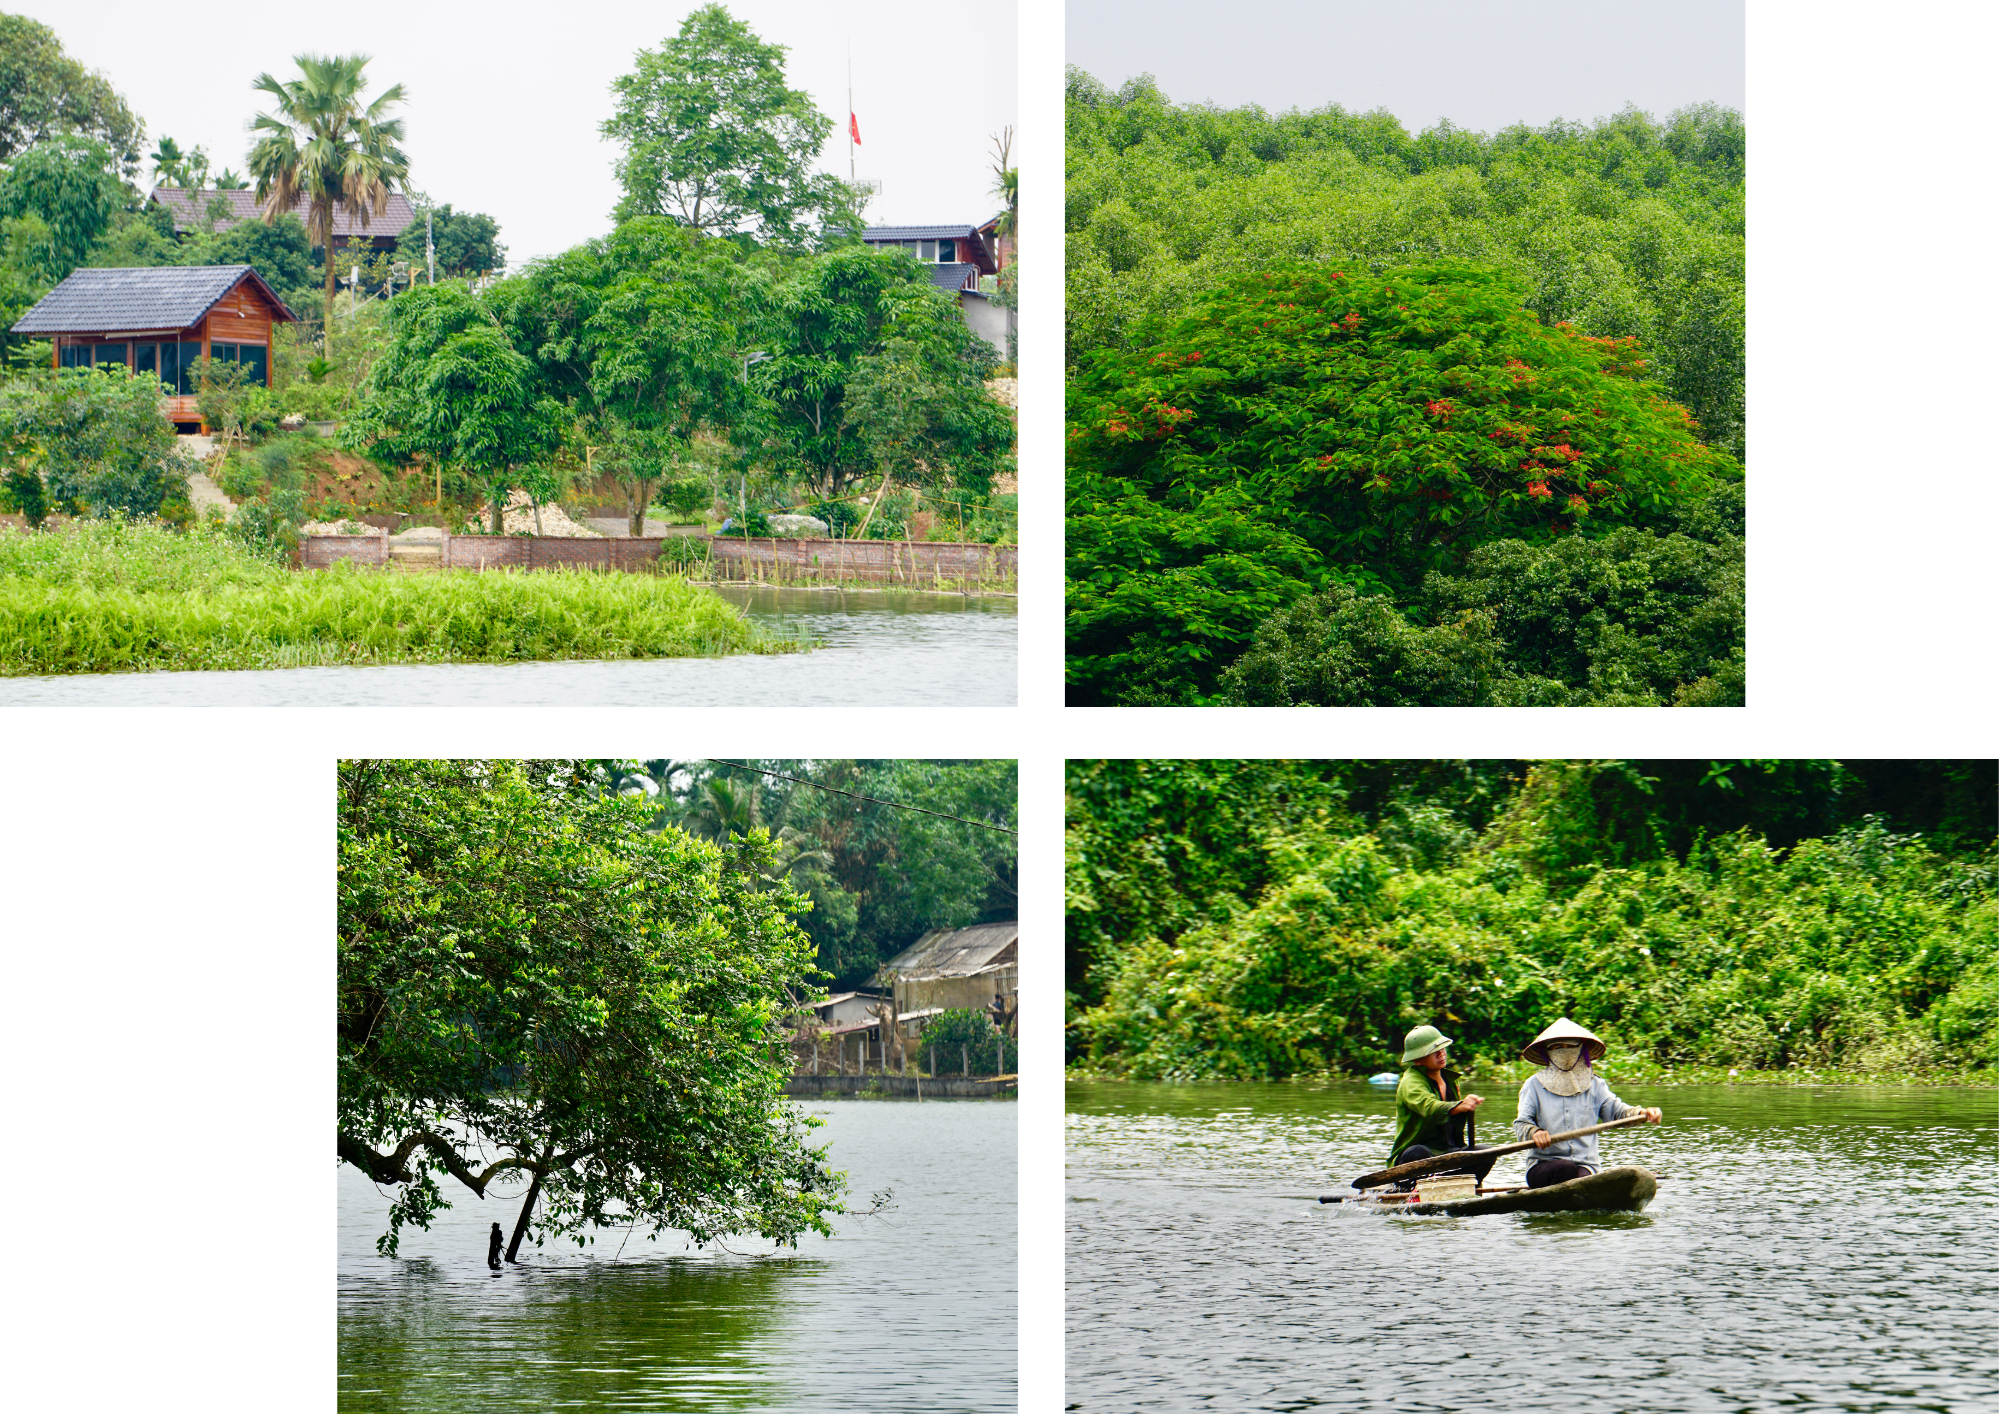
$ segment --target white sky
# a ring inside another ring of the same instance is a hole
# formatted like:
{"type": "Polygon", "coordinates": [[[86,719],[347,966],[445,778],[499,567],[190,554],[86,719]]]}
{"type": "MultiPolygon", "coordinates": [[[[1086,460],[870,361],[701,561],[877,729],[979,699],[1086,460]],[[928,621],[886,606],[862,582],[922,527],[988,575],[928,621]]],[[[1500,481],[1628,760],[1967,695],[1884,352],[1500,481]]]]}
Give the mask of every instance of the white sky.
{"type": "Polygon", "coordinates": [[[1488,133],[1522,120],[1538,126],[1558,117],[1588,121],[1634,104],[1657,117],[1699,100],[1744,110],[1745,24],[1743,0],[1677,0],[1671,5],[1630,5],[1608,0],[1265,0],[1225,22],[1213,0],[1067,0],[1067,59],[1112,88],[1149,71],[1169,97],[1179,103],[1210,101],[1227,108],[1256,103],[1273,112],[1338,103],[1352,112],[1388,108],[1413,135],[1446,117],[1462,128],[1488,133]]]}
{"type": "MultiPolygon", "coordinates": [[[[413,185],[439,201],[494,216],[513,266],[608,232],[619,190],[611,168],[619,149],[598,135],[612,109],[611,80],[631,70],[637,50],[660,47],[698,5],[680,0],[663,5],[601,0],[582,6],[459,5],[417,0],[380,12],[361,5],[245,8],[212,0],[184,0],[171,6],[122,0],[7,0],[6,8],[48,24],[72,58],[103,73],[147,125],[150,150],[162,133],[210,152],[213,166],[244,171],[248,123],[268,102],[249,87],[259,72],[294,77],[293,56],[301,52],[370,54],[368,96],[401,81],[413,185]]],[[[866,213],[873,223],[980,223],[995,213],[990,135],[1017,124],[1015,10],[1010,0],[935,16],[902,9],[788,0],[727,0],[726,7],[764,41],[786,46],[786,82],[807,92],[836,126],[820,162],[825,171],[846,172],[847,54],[852,45],[854,100],[863,143],[856,153],[856,173],[884,184],[866,213]]]]}

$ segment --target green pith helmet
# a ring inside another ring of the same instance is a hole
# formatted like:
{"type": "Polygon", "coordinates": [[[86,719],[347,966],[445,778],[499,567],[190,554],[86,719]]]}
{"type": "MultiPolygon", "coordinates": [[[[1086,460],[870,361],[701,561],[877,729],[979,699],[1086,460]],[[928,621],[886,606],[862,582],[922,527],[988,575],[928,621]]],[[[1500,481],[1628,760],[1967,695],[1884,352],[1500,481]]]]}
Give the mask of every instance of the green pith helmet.
{"type": "Polygon", "coordinates": [[[1409,1064],[1442,1049],[1451,1044],[1450,1038],[1446,1037],[1433,1026],[1424,1025],[1408,1033],[1402,1060],[1403,1064],[1409,1064]]]}

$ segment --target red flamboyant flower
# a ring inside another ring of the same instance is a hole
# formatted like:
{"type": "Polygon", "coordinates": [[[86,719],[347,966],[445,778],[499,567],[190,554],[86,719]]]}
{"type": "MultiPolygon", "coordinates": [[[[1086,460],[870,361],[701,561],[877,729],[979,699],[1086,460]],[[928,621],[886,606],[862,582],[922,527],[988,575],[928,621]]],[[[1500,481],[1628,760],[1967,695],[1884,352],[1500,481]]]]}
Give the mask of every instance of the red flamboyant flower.
{"type": "Polygon", "coordinates": [[[1323,455],[1318,459],[1318,465],[1323,468],[1329,465],[1333,462],[1334,458],[1331,454],[1323,455]]]}
{"type": "Polygon", "coordinates": [[[1575,494],[1571,494],[1568,498],[1568,503],[1571,508],[1576,509],[1583,509],[1587,507],[1587,502],[1583,496],[1575,494]]]}
{"type": "Polygon", "coordinates": [[[1530,495],[1540,498],[1547,498],[1553,495],[1545,481],[1532,481],[1527,488],[1530,495]]]}

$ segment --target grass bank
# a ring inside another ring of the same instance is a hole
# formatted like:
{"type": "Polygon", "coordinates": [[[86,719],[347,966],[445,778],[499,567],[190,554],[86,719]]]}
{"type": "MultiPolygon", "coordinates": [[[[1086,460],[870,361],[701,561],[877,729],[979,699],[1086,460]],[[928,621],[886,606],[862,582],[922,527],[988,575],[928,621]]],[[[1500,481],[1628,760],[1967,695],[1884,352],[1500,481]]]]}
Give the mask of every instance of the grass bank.
{"type": "Polygon", "coordinates": [[[674,577],[560,571],[531,574],[453,572],[416,576],[370,573],[345,567],[306,575],[214,533],[177,534],[152,525],[91,523],[57,534],[0,536],[0,676],[172,670],[236,670],[312,666],[649,658],[795,651],[808,645],[764,633],[719,596],[674,577]]]}

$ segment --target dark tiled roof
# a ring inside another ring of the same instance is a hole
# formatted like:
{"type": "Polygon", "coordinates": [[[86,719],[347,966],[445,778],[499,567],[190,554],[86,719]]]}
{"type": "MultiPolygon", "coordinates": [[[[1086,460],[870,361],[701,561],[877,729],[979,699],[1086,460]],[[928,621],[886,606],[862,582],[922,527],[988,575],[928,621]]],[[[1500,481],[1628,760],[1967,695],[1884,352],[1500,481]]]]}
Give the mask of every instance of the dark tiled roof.
{"type": "Polygon", "coordinates": [[[942,263],[929,266],[933,281],[941,289],[954,292],[971,287],[976,288],[980,266],[968,263],[942,263]]]}
{"type": "Polygon", "coordinates": [[[976,238],[976,228],[966,224],[936,226],[873,226],[863,229],[862,240],[872,243],[910,240],[976,238]]]}
{"type": "Polygon", "coordinates": [[[286,321],[293,317],[285,306],[248,264],[223,266],[78,269],[47,294],[12,327],[14,334],[80,333],[188,328],[201,320],[208,310],[245,279],[252,281],[286,321]]]}
{"type": "MultiPolygon", "coordinates": [[[[191,191],[161,187],[150,192],[149,201],[157,202],[171,212],[176,232],[201,229],[207,208],[217,196],[229,201],[233,214],[217,221],[215,229],[220,232],[246,220],[262,219],[262,211],[252,189],[191,191]]],[[[396,237],[414,220],[415,213],[406,195],[391,192],[385,212],[378,217],[372,215],[364,231],[356,213],[337,205],[334,212],[333,233],[336,239],[360,235],[371,238],[396,237]]],[[[292,209],[302,223],[307,223],[309,202],[302,197],[292,209]]]]}

